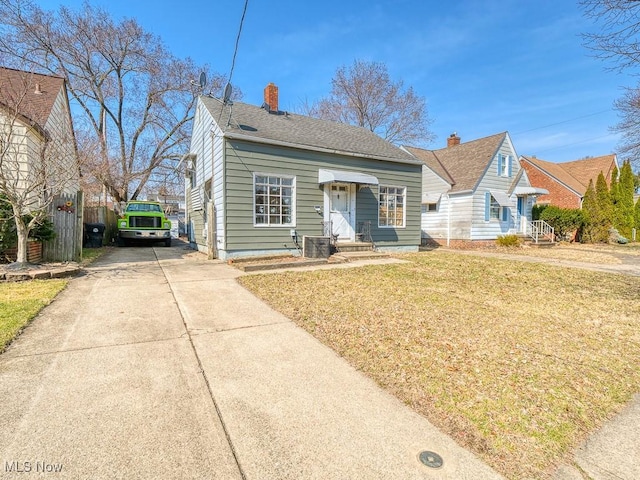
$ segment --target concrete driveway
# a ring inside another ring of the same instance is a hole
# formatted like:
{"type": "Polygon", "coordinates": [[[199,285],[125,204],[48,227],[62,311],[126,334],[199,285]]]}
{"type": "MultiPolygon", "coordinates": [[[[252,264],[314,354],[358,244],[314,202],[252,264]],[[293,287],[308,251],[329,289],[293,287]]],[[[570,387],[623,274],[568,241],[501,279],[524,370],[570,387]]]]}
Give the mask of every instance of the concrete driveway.
{"type": "Polygon", "coordinates": [[[238,286],[235,279],[241,273],[220,262],[203,261],[202,256],[177,246],[170,248],[125,248],[113,250],[90,267],[85,276],[73,279],[52,305],[46,308],[0,358],[0,478],[25,478],[28,472],[54,478],[201,479],[487,479],[502,478],[472,454],[461,448],[420,416],[381,389],[301,329],[238,286]],[[418,460],[422,451],[436,452],[444,463],[436,469],[438,457],[429,456],[426,466],[418,460]]]}

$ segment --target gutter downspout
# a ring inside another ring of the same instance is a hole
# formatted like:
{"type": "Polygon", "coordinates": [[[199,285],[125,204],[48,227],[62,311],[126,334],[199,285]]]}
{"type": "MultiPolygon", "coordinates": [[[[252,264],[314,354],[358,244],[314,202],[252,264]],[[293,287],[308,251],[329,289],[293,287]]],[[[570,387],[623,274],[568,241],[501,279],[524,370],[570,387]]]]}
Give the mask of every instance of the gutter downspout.
{"type": "Polygon", "coordinates": [[[448,208],[447,211],[447,247],[450,247],[451,225],[451,210],[452,206],[448,192],[446,194],[448,208]]]}

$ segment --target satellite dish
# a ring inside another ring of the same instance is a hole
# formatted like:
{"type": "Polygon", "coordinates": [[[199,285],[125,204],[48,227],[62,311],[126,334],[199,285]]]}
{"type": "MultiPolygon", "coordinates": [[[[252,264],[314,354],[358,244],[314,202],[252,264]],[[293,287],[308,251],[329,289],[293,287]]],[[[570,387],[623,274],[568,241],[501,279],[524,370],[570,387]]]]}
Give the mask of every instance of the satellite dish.
{"type": "Polygon", "coordinates": [[[206,84],[206,75],[204,71],[200,73],[199,80],[199,84],[201,89],[205,89],[204,88],[206,84]]]}
{"type": "Polygon", "coordinates": [[[232,94],[232,85],[229,83],[227,83],[225,87],[223,99],[223,103],[228,103],[230,98],[232,94]]]}

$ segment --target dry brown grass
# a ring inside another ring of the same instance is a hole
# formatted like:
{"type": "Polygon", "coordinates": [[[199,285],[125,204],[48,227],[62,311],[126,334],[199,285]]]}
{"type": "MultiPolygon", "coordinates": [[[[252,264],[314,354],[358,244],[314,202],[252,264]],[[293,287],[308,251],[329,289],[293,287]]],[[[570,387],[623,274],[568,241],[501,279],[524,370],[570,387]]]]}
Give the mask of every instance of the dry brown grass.
{"type": "Polygon", "coordinates": [[[540,258],[555,259],[567,261],[588,263],[613,265],[623,263],[620,259],[613,255],[614,251],[610,250],[585,249],[574,247],[565,247],[559,246],[550,249],[538,248],[511,248],[507,249],[501,248],[494,251],[540,258]]]}
{"type": "Polygon", "coordinates": [[[404,255],[409,263],[353,269],[287,273],[241,277],[240,282],[324,342],[350,362],[510,478],[545,478],[552,464],[564,458],[579,441],[625,404],[640,387],[640,278],[448,253],[404,255]]]}

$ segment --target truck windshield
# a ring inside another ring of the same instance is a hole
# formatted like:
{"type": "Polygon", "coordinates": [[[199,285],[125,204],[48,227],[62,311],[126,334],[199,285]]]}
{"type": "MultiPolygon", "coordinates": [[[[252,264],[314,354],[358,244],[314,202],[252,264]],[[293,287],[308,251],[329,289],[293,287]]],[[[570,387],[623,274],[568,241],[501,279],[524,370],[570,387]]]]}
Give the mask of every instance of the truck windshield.
{"type": "Polygon", "coordinates": [[[155,204],[146,204],[143,203],[139,204],[129,204],[126,209],[127,212],[161,212],[160,206],[155,204]]]}

